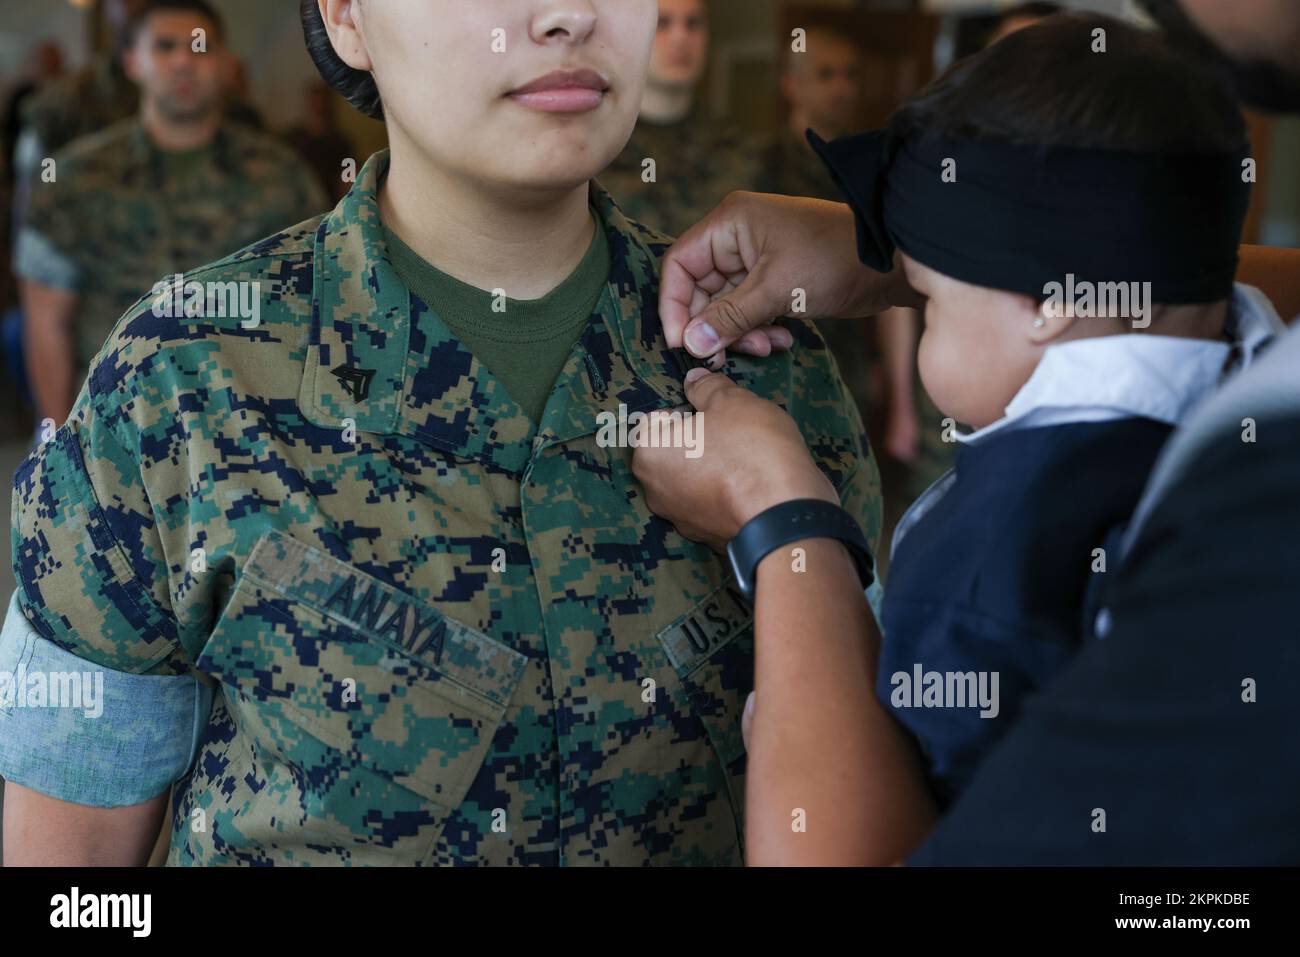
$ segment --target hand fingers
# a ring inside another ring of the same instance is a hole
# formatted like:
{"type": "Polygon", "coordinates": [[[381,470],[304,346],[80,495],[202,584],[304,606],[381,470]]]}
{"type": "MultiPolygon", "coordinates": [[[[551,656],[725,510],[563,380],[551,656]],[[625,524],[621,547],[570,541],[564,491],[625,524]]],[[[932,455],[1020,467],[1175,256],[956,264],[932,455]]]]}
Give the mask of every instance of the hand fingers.
{"type": "Polygon", "coordinates": [[[725,375],[715,373],[703,368],[698,368],[690,371],[685,378],[685,389],[686,397],[697,410],[704,411],[720,397],[730,390],[739,389],[738,385],[725,375]]]}
{"type": "Polygon", "coordinates": [[[789,350],[793,346],[794,337],[787,328],[776,326],[767,326],[745,336],[733,346],[733,350],[742,354],[764,357],[774,352],[789,350]],[[751,337],[761,333],[767,339],[766,344],[756,351],[752,351],[745,345],[751,337]]]}
{"type": "Polygon", "coordinates": [[[787,307],[786,292],[767,288],[767,271],[759,268],[754,270],[732,291],[717,298],[686,326],[684,342],[689,352],[698,357],[706,357],[730,346],[750,332],[781,316],[787,307]]]}
{"type": "Polygon", "coordinates": [[[660,290],[660,315],[668,345],[672,348],[681,348],[686,327],[696,310],[691,310],[702,288],[710,287],[715,291],[725,286],[725,276],[745,270],[736,224],[716,209],[700,223],[682,235],[665,256],[661,269],[660,290]]]}
{"type": "Polygon", "coordinates": [[[665,258],[661,270],[659,313],[666,340],[671,349],[682,347],[684,333],[692,314],[692,307],[704,294],[697,285],[696,279],[680,261],[665,258]]]}
{"type": "Polygon", "coordinates": [[[732,278],[716,270],[708,275],[697,280],[697,286],[708,295],[706,302],[711,300],[714,296],[727,293],[734,289],[738,282],[732,278]]]}
{"type": "Polygon", "coordinates": [[[711,295],[710,300],[729,294],[743,284],[749,275],[747,270],[742,270],[739,272],[723,276],[719,272],[718,276],[722,279],[722,283],[718,288],[709,290],[711,295]]]}
{"type": "Polygon", "coordinates": [[[761,358],[768,356],[773,350],[772,342],[769,337],[766,329],[759,329],[748,333],[734,343],[731,348],[735,351],[744,354],[761,358]]]}

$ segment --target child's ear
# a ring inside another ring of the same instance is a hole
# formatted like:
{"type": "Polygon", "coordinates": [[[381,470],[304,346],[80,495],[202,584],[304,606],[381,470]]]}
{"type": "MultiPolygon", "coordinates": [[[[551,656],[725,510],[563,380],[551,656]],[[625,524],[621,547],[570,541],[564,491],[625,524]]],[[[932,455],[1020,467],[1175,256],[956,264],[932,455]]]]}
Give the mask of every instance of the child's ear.
{"type": "Polygon", "coordinates": [[[1016,295],[1019,308],[1019,319],[1023,323],[1029,342],[1035,346],[1043,347],[1067,335],[1073,328],[1077,317],[1056,314],[1061,310],[1050,301],[1042,301],[1026,295],[1016,295]]]}
{"type": "Polygon", "coordinates": [[[328,35],[339,59],[352,69],[369,72],[374,68],[362,33],[359,14],[361,5],[355,0],[317,0],[328,35]]]}

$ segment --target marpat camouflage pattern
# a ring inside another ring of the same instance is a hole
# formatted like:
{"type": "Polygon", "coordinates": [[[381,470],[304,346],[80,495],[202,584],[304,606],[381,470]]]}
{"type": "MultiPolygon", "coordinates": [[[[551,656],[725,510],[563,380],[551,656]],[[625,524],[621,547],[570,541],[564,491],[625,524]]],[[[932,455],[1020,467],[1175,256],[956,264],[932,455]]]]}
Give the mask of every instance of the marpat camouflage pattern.
{"type": "MultiPolygon", "coordinates": [[[[668,240],[627,219],[600,186],[591,187],[613,255],[608,288],[555,385],[540,426],[534,426],[489,372],[396,277],[384,246],[377,192],[388,165],[385,152],[373,157],[338,208],[186,276],[187,281],[261,283],[261,324],[248,329],[235,318],[159,318],[146,298],[121,317],[96,359],[69,420],[15,475],[13,550],[22,611],[41,635],[88,661],[131,673],[192,674],[218,689],[193,770],[174,787],[170,864],[741,864],[745,759],[739,719],[753,680],[752,612],[731,586],[722,559],[649,512],[625,448],[601,447],[596,438],[601,411],[668,409],[683,404],[682,364],[664,342],[657,311],[659,262],[668,240]]],[[[731,375],[791,411],[818,462],[875,544],[881,531],[880,483],[858,416],[815,329],[794,321],[795,349],[766,360],[732,359],[731,375]]]]}

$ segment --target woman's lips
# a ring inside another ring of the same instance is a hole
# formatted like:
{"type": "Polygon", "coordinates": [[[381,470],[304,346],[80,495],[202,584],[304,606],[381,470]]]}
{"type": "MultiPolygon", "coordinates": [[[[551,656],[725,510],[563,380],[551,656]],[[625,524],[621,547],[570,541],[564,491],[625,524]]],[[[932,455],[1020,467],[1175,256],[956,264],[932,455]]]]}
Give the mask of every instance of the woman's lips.
{"type": "Polygon", "coordinates": [[[511,99],[524,106],[544,112],[567,113],[587,112],[596,108],[603,102],[604,94],[600,91],[576,87],[529,93],[519,93],[511,94],[511,99]]]}
{"type": "Polygon", "coordinates": [[[560,113],[577,113],[588,112],[600,106],[609,85],[601,75],[589,70],[574,71],[560,71],[549,74],[511,92],[508,98],[521,105],[541,112],[560,113]]]}

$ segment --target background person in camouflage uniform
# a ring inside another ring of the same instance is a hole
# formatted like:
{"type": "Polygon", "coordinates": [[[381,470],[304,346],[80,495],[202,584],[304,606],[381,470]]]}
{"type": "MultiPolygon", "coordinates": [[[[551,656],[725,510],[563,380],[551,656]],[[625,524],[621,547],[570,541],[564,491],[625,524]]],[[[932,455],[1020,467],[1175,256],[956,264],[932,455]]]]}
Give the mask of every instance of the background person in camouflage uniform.
{"type": "Polygon", "coordinates": [[[95,56],[86,67],[49,85],[35,94],[23,107],[22,128],[15,151],[15,187],[14,218],[19,224],[23,220],[30,191],[39,178],[41,160],[53,155],[75,139],[101,130],[136,113],[138,109],[138,91],[126,74],[123,62],[130,24],[145,6],[145,0],[106,0],[102,7],[103,26],[110,37],[110,49],[95,56]]]}
{"type": "Polygon", "coordinates": [[[853,39],[823,25],[814,25],[807,28],[801,49],[785,48],[780,90],[789,110],[787,127],[775,135],[763,150],[761,172],[758,191],[843,202],[844,198],[825,166],[813,151],[806,138],[806,130],[811,129],[828,142],[856,129],[862,91],[862,53],[853,39]]]}
{"type": "MultiPolygon", "coordinates": [[[[665,344],[657,309],[662,236],[630,221],[591,179],[623,145],[634,121],[655,21],[654,0],[445,0],[430,18],[427,0],[323,4],[332,48],[314,0],[305,2],[310,44],[326,76],[355,103],[388,119],[392,151],[375,155],[334,212],[272,236],[186,278],[208,284],[260,284],[260,324],[209,316],[159,320],[147,298],[122,317],[94,364],[69,421],[15,476],[14,548],[18,590],[0,641],[0,670],[20,661],[51,671],[92,667],[106,674],[102,716],[0,705],[0,770],[9,781],[4,812],[22,818],[6,860],[49,862],[48,834],[92,862],[138,862],[155,834],[174,780],[171,864],[741,864],[745,758],[739,722],[753,679],[752,611],[733,589],[720,557],[652,515],[631,472],[631,449],[599,439],[603,419],[681,405],[684,361],[665,344]],[[585,256],[594,236],[608,244],[608,272],[536,419],[516,399],[502,376],[448,328],[447,301],[425,301],[403,282],[393,256],[398,240],[454,279],[527,299],[541,297],[585,256]],[[430,90],[447,91],[447,110],[429,110],[430,90]],[[505,29],[507,55],[492,55],[495,29],[505,29]]],[[[840,499],[875,540],[880,530],[879,480],[856,412],[813,326],[792,322],[784,351],[766,360],[732,359],[734,377],[788,408],[840,499]]]]}
{"type": "Polygon", "coordinates": [[[140,114],[73,143],[54,157],[48,180],[44,173],[33,186],[30,207],[14,248],[14,270],[21,283],[25,313],[25,354],[40,417],[64,422],[80,381],[111,330],[115,319],[156,281],[208,262],[250,241],[326,208],[328,203],[303,162],[288,148],[253,130],[223,122],[221,81],[225,51],[217,15],[204,2],[149,2],[131,26],[126,68],[142,93],[140,114]],[[205,30],[204,50],[195,52],[193,30],[205,30]]]}
{"type": "Polygon", "coordinates": [[[708,58],[709,30],[705,0],[659,0],[659,18],[640,115],[630,141],[601,178],[629,217],[676,236],[696,223],[731,191],[755,189],[758,177],[759,143],[726,120],[713,117],[698,95],[708,58]],[[653,161],[652,173],[647,171],[647,161],[653,161]]]}
{"type": "MultiPolygon", "coordinates": [[[[811,128],[826,140],[835,139],[854,129],[861,101],[861,52],[852,40],[821,24],[807,28],[804,47],[798,51],[786,46],[780,88],[789,110],[788,125],[771,139],[760,154],[759,192],[843,202],[844,198],[828,171],[807,142],[806,131],[811,128]]],[[[827,341],[865,419],[872,397],[870,370],[874,362],[869,321],[818,323],[819,328],[827,341]]]]}

